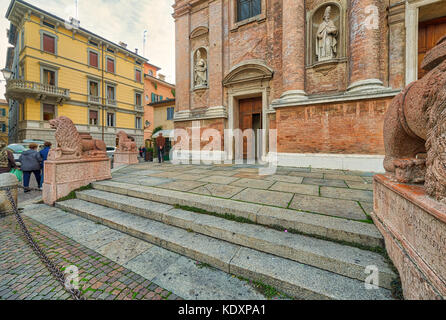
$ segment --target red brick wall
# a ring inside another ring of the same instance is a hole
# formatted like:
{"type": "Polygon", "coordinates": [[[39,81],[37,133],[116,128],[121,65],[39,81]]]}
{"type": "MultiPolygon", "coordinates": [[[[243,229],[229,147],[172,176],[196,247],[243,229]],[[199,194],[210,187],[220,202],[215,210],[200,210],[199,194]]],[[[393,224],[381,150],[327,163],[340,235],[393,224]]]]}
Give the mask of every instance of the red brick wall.
{"type": "Polygon", "coordinates": [[[355,101],[327,104],[292,107],[278,109],[276,115],[278,134],[278,152],[287,153],[328,153],[351,154],[384,154],[383,135],[383,125],[384,115],[393,98],[355,101]]]}

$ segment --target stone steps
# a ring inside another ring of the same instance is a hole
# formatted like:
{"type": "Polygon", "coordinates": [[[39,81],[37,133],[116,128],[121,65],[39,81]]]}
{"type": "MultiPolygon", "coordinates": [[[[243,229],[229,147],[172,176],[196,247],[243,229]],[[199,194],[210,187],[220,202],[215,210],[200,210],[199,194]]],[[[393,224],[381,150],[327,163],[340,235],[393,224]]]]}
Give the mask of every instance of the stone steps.
{"type": "Polygon", "coordinates": [[[258,225],[241,223],[203,214],[176,209],[172,206],[98,190],[77,191],[77,198],[89,202],[134,214],[170,225],[188,230],[232,243],[306,264],[359,280],[365,280],[367,275],[364,271],[367,266],[374,265],[379,269],[380,286],[390,289],[390,283],[396,276],[381,255],[373,252],[305,236],[277,231],[258,225]]]}
{"type": "MultiPolygon", "coordinates": [[[[311,266],[225,241],[149,219],[137,215],[78,199],[74,199],[55,204],[61,209],[81,216],[175,252],[210,265],[229,273],[266,283],[292,296],[307,299],[364,299],[368,300],[381,299],[391,299],[391,294],[389,290],[382,288],[369,290],[365,288],[364,282],[311,266]]],[[[125,208],[130,205],[120,204],[125,208]]]]}
{"type": "Polygon", "coordinates": [[[316,235],[332,240],[343,241],[373,247],[383,247],[383,237],[374,225],[361,222],[327,216],[274,207],[263,205],[188,193],[184,192],[124,183],[112,181],[93,182],[93,188],[95,189],[142,199],[173,205],[187,206],[221,214],[231,214],[235,216],[249,219],[257,224],[272,227],[278,226],[287,229],[292,229],[310,235],[316,235]]]}

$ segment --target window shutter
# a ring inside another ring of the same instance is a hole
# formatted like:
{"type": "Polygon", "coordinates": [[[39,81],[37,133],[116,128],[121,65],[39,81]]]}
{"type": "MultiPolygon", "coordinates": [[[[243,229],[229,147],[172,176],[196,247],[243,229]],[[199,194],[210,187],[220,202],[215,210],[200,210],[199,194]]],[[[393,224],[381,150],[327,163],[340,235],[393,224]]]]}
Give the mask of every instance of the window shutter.
{"type": "Polygon", "coordinates": [[[137,82],[141,82],[141,71],[140,70],[136,70],[136,80],[137,82]]]}
{"type": "Polygon", "coordinates": [[[114,60],[108,58],[107,61],[107,71],[113,73],[115,72],[115,69],[114,60]]]}
{"type": "Polygon", "coordinates": [[[155,95],[153,92],[151,95],[151,101],[154,102],[156,101],[155,98],[156,100],[155,95]]]}
{"type": "Polygon", "coordinates": [[[54,53],[55,55],[55,38],[44,34],[43,37],[43,50],[47,52],[54,53]]]}
{"type": "Polygon", "coordinates": [[[96,67],[97,69],[98,65],[98,54],[93,52],[88,53],[90,54],[90,66],[96,67]]]}

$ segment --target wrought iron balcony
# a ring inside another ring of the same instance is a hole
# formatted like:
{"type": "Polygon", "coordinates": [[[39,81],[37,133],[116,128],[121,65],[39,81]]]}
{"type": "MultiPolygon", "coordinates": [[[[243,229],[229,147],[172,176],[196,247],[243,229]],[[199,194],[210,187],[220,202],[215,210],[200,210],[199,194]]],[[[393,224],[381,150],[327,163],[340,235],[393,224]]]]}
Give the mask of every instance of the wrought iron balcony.
{"type": "Polygon", "coordinates": [[[22,101],[26,98],[31,97],[37,100],[53,100],[60,104],[70,99],[70,90],[68,89],[61,88],[51,85],[19,79],[15,79],[7,82],[6,89],[6,96],[10,99],[22,101]]]}

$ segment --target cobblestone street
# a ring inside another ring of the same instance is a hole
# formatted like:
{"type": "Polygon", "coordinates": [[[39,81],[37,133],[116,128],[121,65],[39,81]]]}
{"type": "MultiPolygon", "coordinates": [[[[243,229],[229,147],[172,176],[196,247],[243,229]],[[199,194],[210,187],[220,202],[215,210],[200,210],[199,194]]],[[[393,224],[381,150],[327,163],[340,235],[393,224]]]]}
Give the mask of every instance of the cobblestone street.
{"type": "MultiPolygon", "coordinates": [[[[179,298],[170,292],[152,283],[143,277],[102,256],[96,252],[87,248],[43,225],[29,218],[24,217],[25,222],[34,238],[51,259],[63,270],[69,266],[74,265],[79,268],[79,285],[86,299],[117,300],[174,300],[179,298]]],[[[13,215],[0,219],[0,300],[43,300],[54,299],[61,300],[72,299],[62,286],[51,276],[46,268],[26,242],[18,224],[13,215]]]]}

